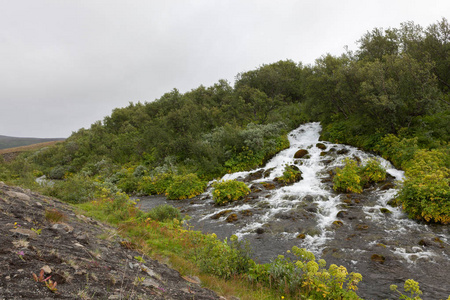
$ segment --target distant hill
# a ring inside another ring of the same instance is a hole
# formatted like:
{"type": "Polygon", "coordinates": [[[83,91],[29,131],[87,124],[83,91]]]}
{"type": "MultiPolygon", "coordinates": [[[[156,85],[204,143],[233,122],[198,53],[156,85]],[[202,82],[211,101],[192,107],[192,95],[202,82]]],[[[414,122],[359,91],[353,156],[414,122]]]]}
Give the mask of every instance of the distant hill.
{"type": "Polygon", "coordinates": [[[5,149],[18,147],[31,145],[41,143],[55,141],[59,141],[66,140],[63,138],[27,138],[13,137],[0,135],[0,149],[5,149]]]}

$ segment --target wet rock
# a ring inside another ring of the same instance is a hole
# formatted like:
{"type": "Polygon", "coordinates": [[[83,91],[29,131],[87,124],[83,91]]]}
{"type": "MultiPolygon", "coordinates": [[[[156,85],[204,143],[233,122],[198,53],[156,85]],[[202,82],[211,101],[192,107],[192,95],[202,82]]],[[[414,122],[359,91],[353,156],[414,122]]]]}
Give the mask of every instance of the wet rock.
{"type": "Polygon", "coordinates": [[[373,254],[371,257],[371,260],[375,262],[377,262],[383,264],[384,264],[385,260],[385,257],[382,255],[377,254],[373,254]]]}
{"type": "Polygon", "coordinates": [[[322,160],[321,162],[326,165],[328,165],[334,160],[330,159],[325,159],[327,160],[322,160]]]}
{"type": "Polygon", "coordinates": [[[353,155],[353,159],[359,164],[361,163],[361,158],[357,156],[353,155]]]}
{"type": "Polygon", "coordinates": [[[325,156],[329,153],[328,152],[322,151],[320,154],[320,156],[325,156]]]}
{"type": "Polygon", "coordinates": [[[264,172],[263,168],[262,170],[257,171],[249,174],[246,178],[245,181],[253,181],[259,179],[261,179],[263,176],[264,172]]]}
{"type": "MultiPolygon", "coordinates": [[[[340,155],[344,155],[348,153],[349,151],[349,150],[344,148],[344,149],[337,150],[336,153],[340,155]]],[[[331,149],[330,150],[331,152],[331,149]]]]}
{"type": "Polygon", "coordinates": [[[427,247],[432,245],[432,242],[424,239],[422,239],[417,243],[421,246],[423,246],[427,247]]]}
{"type": "Polygon", "coordinates": [[[321,143],[317,143],[316,146],[318,148],[322,150],[325,150],[327,148],[325,144],[321,143]]]}
{"type": "Polygon", "coordinates": [[[343,222],[338,220],[334,221],[332,224],[333,228],[337,229],[338,228],[342,227],[343,226],[343,222]]]}
{"type": "Polygon", "coordinates": [[[218,219],[223,216],[233,211],[231,210],[223,210],[225,211],[221,211],[217,213],[210,217],[212,219],[218,219]]]}
{"type": "Polygon", "coordinates": [[[390,189],[395,188],[395,185],[393,183],[389,182],[385,184],[379,189],[383,190],[387,190],[390,189]]]}
{"type": "Polygon", "coordinates": [[[263,172],[263,177],[265,178],[269,177],[271,173],[274,169],[275,168],[270,168],[266,170],[263,172]]]}
{"type": "Polygon", "coordinates": [[[385,208],[380,208],[380,212],[384,214],[392,214],[392,213],[389,209],[385,208]]]}
{"type": "Polygon", "coordinates": [[[262,185],[263,185],[265,189],[270,190],[272,190],[276,188],[275,184],[271,183],[262,183],[262,185]]]}
{"type": "Polygon", "coordinates": [[[346,211],[339,211],[336,216],[336,217],[341,218],[345,218],[348,214],[348,212],[346,211]]]}
{"type": "Polygon", "coordinates": [[[299,159],[297,158],[302,158],[309,153],[308,152],[306,149],[301,149],[299,150],[295,153],[294,158],[299,159]]]}
{"type": "Polygon", "coordinates": [[[312,203],[314,200],[313,196],[309,195],[305,196],[302,200],[305,202],[312,203]]]}
{"type": "Polygon", "coordinates": [[[368,225],[364,224],[357,224],[356,226],[356,230],[366,230],[370,227],[368,225]]]}
{"type": "Polygon", "coordinates": [[[398,199],[392,199],[388,201],[387,204],[392,207],[396,207],[400,206],[400,201],[399,203],[398,199]]]}
{"type": "Polygon", "coordinates": [[[307,236],[303,233],[299,234],[298,234],[296,238],[299,239],[305,239],[306,237],[307,236]]]}
{"type": "Polygon", "coordinates": [[[258,234],[263,234],[265,232],[264,228],[260,228],[262,227],[258,228],[254,231],[258,234]]]}
{"type": "Polygon", "coordinates": [[[315,213],[319,212],[318,211],[317,207],[313,206],[309,206],[311,207],[306,207],[305,210],[309,212],[315,213]]]}
{"type": "Polygon", "coordinates": [[[238,218],[237,214],[233,213],[234,214],[230,214],[226,219],[226,222],[230,223],[234,222],[238,220],[238,218]]]}
{"type": "Polygon", "coordinates": [[[244,211],[240,211],[240,214],[244,216],[252,216],[253,214],[253,212],[249,210],[242,210],[244,211]]]}

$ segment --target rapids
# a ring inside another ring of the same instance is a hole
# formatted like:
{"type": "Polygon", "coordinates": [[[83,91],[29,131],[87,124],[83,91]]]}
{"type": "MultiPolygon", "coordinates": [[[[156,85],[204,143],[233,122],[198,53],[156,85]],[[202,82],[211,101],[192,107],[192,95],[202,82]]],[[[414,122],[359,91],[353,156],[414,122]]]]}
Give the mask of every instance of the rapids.
{"type": "Polygon", "coordinates": [[[387,161],[382,158],[347,145],[319,141],[321,127],[319,123],[307,123],[289,133],[290,148],[283,150],[259,169],[225,175],[222,179],[238,179],[246,182],[253,191],[245,201],[237,201],[226,206],[216,206],[212,199],[210,187],[201,197],[180,201],[171,201],[161,197],[140,197],[141,209],[148,209],[162,203],[168,203],[179,208],[191,217],[190,224],[196,230],[217,234],[219,238],[229,237],[233,234],[250,243],[255,261],[263,263],[269,262],[280,254],[285,254],[293,245],[307,249],[327,261],[327,265],[333,263],[345,266],[349,272],[360,272],[364,279],[359,285],[358,295],[366,299],[398,299],[388,288],[392,283],[402,288],[405,280],[410,278],[418,281],[426,299],[446,299],[450,293],[450,231],[448,226],[428,225],[407,218],[400,208],[388,206],[388,201],[396,197],[397,188],[404,176],[402,171],[396,169],[387,161]],[[377,159],[387,170],[389,183],[373,185],[361,194],[345,194],[335,192],[332,188],[330,173],[337,167],[342,165],[346,157],[364,161],[370,158],[377,159]],[[285,164],[296,165],[301,170],[303,179],[290,186],[277,185],[275,178],[282,175],[285,164]],[[306,149],[309,153],[303,158],[294,160],[294,154],[300,149],[306,149]],[[234,214],[234,221],[229,217],[234,214]],[[384,257],[382,262],[377,257],[384,257]]]}

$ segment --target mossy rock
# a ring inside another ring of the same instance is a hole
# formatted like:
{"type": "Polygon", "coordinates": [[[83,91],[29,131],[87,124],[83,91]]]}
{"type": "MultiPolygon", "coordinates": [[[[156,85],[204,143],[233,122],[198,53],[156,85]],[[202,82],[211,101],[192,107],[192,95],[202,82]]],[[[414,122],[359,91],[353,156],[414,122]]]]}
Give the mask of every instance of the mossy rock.
{"type": "Polygon", "coordinates": [[[305,239],[306,237],[307,236],[303,233],[301,233],[297,235],[297,239],[305,239]]]}
{"type": "Polygon", "coordinates": [[[385,208],[380,208],[380,212],[384,214],[392,214],[392,213],[389,209],[385,208]]]}
{"type": "Polygon", "coordinates": [[[308,154],[308,151],[305,149],[301,149],[299,150],[295,153],[294,158],[299,159],[297,158],[302,158],[308,154]]]}
{"type": "Polygon", "coordinates": [[[237,214],[236,213],[232,213],[234,214],[230,214],[226,219],[226,222],[230,223],[234,222],[238,220],[237,214]]]}
{"type": "Polygon", "coordinates": [[[217,213],[210,217],[212,219],[218,219],[223,216],[233,211],[231,210],[223,210],[225,211],[220,211],[222,212],[217,213]]]}
{"type": "Polygon", "coordinates": [[[395,188],[395,185],[393,183],[389,182],[385,184],[379,189],[383,190],[387,190],[390,189],[395,188]]]}
{"type": "Polygon", "coordinates": [[[348,149],[341,149],[335,152],[338,154],[341,155],[347,154],[349,151],[348,149]]]}
{"type": "Polygon", "coordinates": [[[262,184],[264,187],[265,188],[268,190],[272,190],[275,189],[275,185],[272,183],[262,183],[262,184]]]}
{"type": "Polygon", "coordinates": [[[377,262],[383,264],[385,261],[385,257],[382,255],[377,254],[373,254],[371,257],[371,260],[375,262],[377,262]]]}
{"type": "Polygon", "coordinates": [[[370,227],[368,225],[364,224],[357,224],[356,227],[357,230],[366,230],[370,227]]]}
{"type": "Polygon", "coordinates": [[[316,146],[318,148],[322,150],[325,150],[327,148],[325,144],[321,143],[317,143],[316,146]]]}
{"type": "Polygon", "coordinates": [[[240,212],[241,215],[246,216],[252,216],[253,214],[253,212],[249,210],[244,210],[240,212]]]}
{"type": "Polygon", "coordinates": [[[397,207],[401,205],[401,204],[398,199],[392,199],[388,201],[387,204],[392,207],[397,207]]]}
{"type": "Polygon", "coordinates": [[[320,156],[324,156],[328,154],[328,152],[324,151],[323,150],[320,154],[320,156]]]}
{"type": "Polygon", "coordinates": [[[336,217],[341,218],[345,218],[348,214],[348,212],[346,211],[339,211],[336,216],[336,217]]]}
{"type": "Polygon", "coordinates": [[[343,222],[338,220],[337,220],[332,223],[333,227],[337,229],[338,228],[342,227],[343,226],[343,222]]]}

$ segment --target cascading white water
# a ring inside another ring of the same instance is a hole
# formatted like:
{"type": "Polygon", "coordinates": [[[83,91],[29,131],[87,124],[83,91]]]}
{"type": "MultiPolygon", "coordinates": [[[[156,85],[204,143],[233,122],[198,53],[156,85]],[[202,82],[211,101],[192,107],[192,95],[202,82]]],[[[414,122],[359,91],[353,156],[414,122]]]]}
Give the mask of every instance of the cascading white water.
{"type": "MultiPolygon", "coordinates": [[[[373,299],[386,298],[389,294],[389,283],[401,284],[405,278],[412,278],[421,282],[422,289],[436,298],[448,297],[446,287],[450,287],[450,244],[450,231],[448,226],[437,226],[425,225],[409,219],[400,208],[388,206],[388,201],[396,197],[397,189],[389,186],[385,188],[380,184],[366,190],[361,194],[341,194],[334,191],[330,182],[330,171],[343,166],[346,158],[361,160],[362,164],[369,159],[377,159],[395,181],[401,181],[404,175],[403,171],[395,169],[390,163],[382,158],[347,145],[329,143],[321,141],[327,149],[317,148],[321,127],[319,123],[307,123],[289,133],[290,147],[277,154],[262,168],[246,172],[239,172],[225,175],[222,180],[236,179],[245,181],[250,187],[259,187],[266,182],[275,182],[275,178],[282,175],[285,165],[295,165],[301,170],[303,180],[288,186],[279,185],[274,189],[252,193],[251,198],[244,201],[236,201],[226,206],[215,205],[211,195],[211,189],[194,201],[177,202],[176,206],[180,207],[192,217],[191,222],[195,229],[205,232],[214,232],[223,239],[235,233],[240,239],[250,241],[256,260],[269,261],[294,246],[306,248],[329,261],[343,265],[354,271],[362,273],[365,279],[360,285],[361,296],[373,299]],[[374,263],[371,259],[373,254],[381,255],[387,259],[385,263],[374,263]],[[295,159],[294,155],[300,149],[307,149],[308,155],[300,159],[295,159]],[[226,217],[234,213],[239,220],[229,223],[226,217]],[[265,175],[253,180],[251,175],[259,172],[265,175]]],[[[140,204],[146,203],[142,198],[140,204]]]]}

